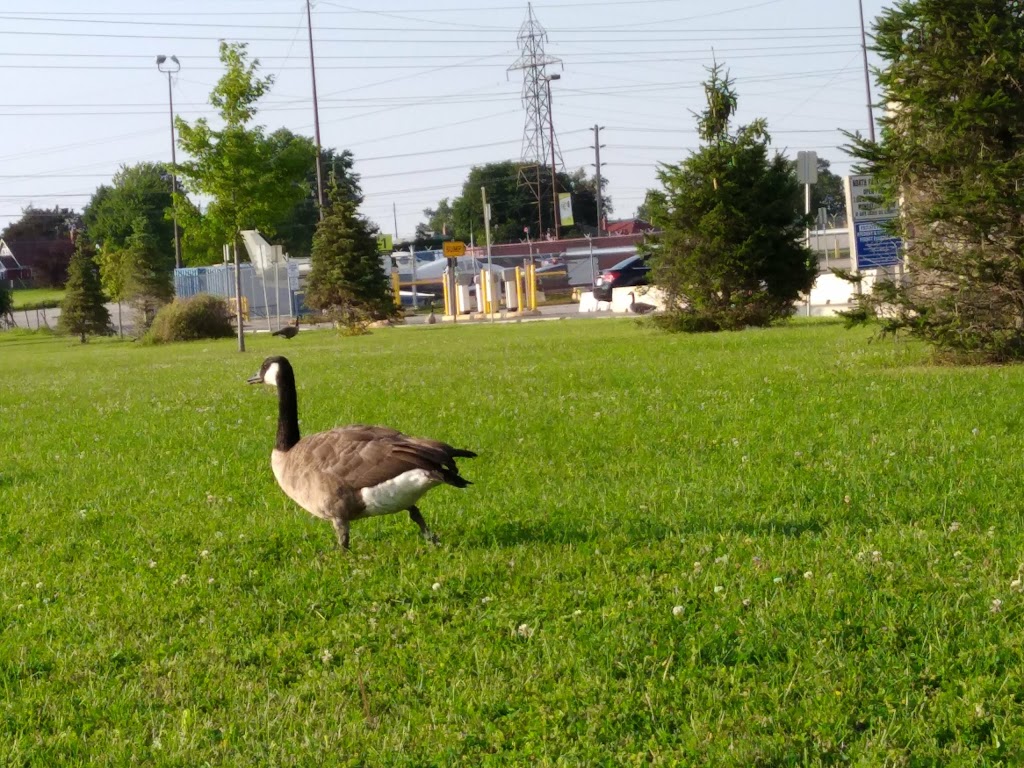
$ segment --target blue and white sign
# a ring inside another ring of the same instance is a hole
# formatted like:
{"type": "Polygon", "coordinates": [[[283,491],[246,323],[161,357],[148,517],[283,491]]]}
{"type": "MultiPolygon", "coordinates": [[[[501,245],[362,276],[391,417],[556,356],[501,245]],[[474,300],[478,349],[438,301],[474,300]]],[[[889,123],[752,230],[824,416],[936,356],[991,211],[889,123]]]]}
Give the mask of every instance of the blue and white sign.
{"type": "Polygon", "coordinates": [[[858,270],[864,270],[899,265],[903,262],[902,254],[903,246],[901,238],[890,235],[887,225],[899,216],[898,206],[884,206],[873,198],[873,177],[868,175],[855,175],[846,178],[846,197],[851,229],[850,241],[853,259],[858,270]]]}

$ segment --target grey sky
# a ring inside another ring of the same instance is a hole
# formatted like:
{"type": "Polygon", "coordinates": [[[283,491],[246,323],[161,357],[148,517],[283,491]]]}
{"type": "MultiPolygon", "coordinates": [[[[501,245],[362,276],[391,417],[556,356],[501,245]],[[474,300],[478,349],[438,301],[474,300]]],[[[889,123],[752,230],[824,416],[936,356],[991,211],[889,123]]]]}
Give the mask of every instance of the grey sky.
{"type": "MultiPolygon", "coordinates": [[[[547,52],[564,60],[561,79],[553,84],[554,120],[567,169],[593,164],[592,125],[604,125],[602,159],[616,218],[630,216],[654,181],[656,161],[677,162],[697,143],[690,111],[702,108],[701,82],[714,52],[735,77],[740,103],[739,123],[766,116],[776,147],[795,156],[796,150],[817,150],[841,174],[849,171],[838,128],[867,131],[857,0],[654,0],[610,1],[552,0],[534,3],[535,15],[548,31],[547,52]]],[[[312,114],[304,1],[293,0],[170,0],[144,4],[122,0],[39,0],[35,3],[0,2],[0,229],[28,205],[80,207],[123,164],[170,160],[166,78],[155,67],[156,54],[177,55],[183,67],[174,81],[175,112],[188,120],[214,113],[206,98],[220,74],[217,39],[244,40],[276,82],[256,120],[271,129],[281,126],[312,136],[312,114]]],[[[392,204],[397,208],[399,237],[411,234],[425,207],[458,193],[471,165],[520,157],[525,114],[520,101],[522,74],[505,72],[518,55],[515,38],[528,10],[519,0],[352,0],[348,3],[317,0],[313,17],[323,145],[353,150],[366,194],[364,213],[392,233],[392,204]]],[[[868,25],[888,2],[863,0],[868,25]]]]}

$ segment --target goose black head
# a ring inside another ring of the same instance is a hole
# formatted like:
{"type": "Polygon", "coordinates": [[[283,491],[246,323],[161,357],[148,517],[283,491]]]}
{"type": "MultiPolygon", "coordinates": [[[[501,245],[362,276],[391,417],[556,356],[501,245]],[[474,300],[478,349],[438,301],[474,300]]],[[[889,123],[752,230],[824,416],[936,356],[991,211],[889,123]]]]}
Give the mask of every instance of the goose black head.
{"type": "Polygon", "coordinates": [[[264,360],[258,373],[251,377],[246,381],[250,384],[264,384],[277,387],[282,370],[292,371],[289,361],[284,356],[271,356],[264,360]]]}

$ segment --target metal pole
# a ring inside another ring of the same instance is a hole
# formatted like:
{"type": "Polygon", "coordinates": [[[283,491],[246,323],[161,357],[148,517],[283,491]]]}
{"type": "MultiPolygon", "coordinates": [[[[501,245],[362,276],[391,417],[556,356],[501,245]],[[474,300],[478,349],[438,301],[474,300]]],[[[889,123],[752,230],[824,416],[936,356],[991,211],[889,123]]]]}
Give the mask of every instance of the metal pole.
{"type": "Polygon", "coordinates": [[[602,236],[603,230],[602,221],[603,198],[602,189],[602,177],[600,151],[601,147],[599,134],[602,127],[595,124],[594,129],[594,139],[596,178],[597,228],[598,237],[602,236]]]}
{"type": "Polygon", "coordinates": [[[280,308],[280,287],[279,283],[280,271],[280,264],[278,263],[276,251],[274,257],[275,290],[275,301],[276,323],[277,328],[279,331],[281,327],[280,308]]]}
{"type": "MultiPolygon", "coordinates": [[[[811,184],[805,184],[805,215],[809,216],[811,211],[811,184]]],[[[811,316],[811,292],[808,290],[806,310],[808,318],[811,316]]],[[[807,226],[806,235],[807,247],[810,251],[811,243],[811,236],[810,223],[807,226]]]]}
{"type": "Polygon", "coordinates": [[[546,80],[548,100],[549,134],[551,154],[552,186],[553,211],[555,240],[560,239],[560,216],[558,198],[558,188],[554,137],[553,116],[551,88],[551,79],[555,76],[549,76],[546,80]]]}
{"type": "Polygon", "coordinates": [[[322,168],[321,145],[315,65],[314,49],[311,18],[311,0],[306,0],[307,19],[312,87],[312,93],[314,116],[314,135],[316,154],[317,198],[318,204],[319,218],[322,222],[324,215],[323,172],[322,168]]]}
{"type": "Polygon", "coordinates": [[[415,245],[410,245],[409,251],[411,262],[412,295],[412,303],[413,309],[418,308],[417,272],[417,268],[415,252],[415,245]]]}
{"type": "Polygon", "coordinates": [[[487,273],[485,277],[486,285],[485,295],[487,299],[491,322],[494,322],[494,286],[492,268],[492,259],[490,225],[490,207],[487,201],[486,188],[482,186],[481,189],[484,217],[486,239],[487,257],[487,273]]]}
{"type": "Polygon", "coordinates": [[[865,87],[866,87],[869,135],[872,142],[876,140],[871,91],[870,75],[866,41],[866,35],[863,4],[863,0],[858,0],[860,17],[860,28],[864,69],[865,87]]]}
{"type": "Polygon", "coordinates": [[[596,284],[596,266],[594,256],[592,237],[588,236],[588,240],[590,253],[590,259],[592,271],[592,289],[596,284]]]}
{"type": "Polygon", "coordinates": [[[235,274],[236,312],[238,331],[237,330],[239,352],[245,352],[245,347],[242,312],[242,303],[241,282],[240,267],[237,246],[237,232],[232,242],[233,258],[235,274]]]}
{"type": "MultiPolygon", "coordinates": [[[[174,121],[173,96],[171,73],[169,70],[167,74],[168,83],[170,123],[171,131],[172,165],[172,194],[176,196],[177,192],[176,167],[176,141],[174,121]]],[[[177,210],[176,199],[172,198],[172,208],[175,244],[175,262],[176,268],[182,268],[180,237],[177,215],[177,210]]]]}

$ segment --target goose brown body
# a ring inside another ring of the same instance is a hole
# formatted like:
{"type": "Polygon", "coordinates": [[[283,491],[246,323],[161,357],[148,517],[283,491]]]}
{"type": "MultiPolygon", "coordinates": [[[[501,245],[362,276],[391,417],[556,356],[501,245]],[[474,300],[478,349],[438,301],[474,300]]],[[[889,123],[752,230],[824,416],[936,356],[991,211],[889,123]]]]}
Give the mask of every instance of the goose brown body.
{"type": "Polygon", "coordinates": [[[412,520],[416,522],[425,538],[436,541],[415,504],[428,491],[442,483],[462,488],[470,484],[459,472],[454,459],[475,457],[475,453],[434,440],[409,436],[390,428],[357,424],[338,428],[304,437],[299,435],[293,370],[285,357],[272,357],[265,360],[261,372],[248,381],[278,386],[279,414],[277,440],[271,456],[271,464],[275,478],[285,494],[313,516],[333,522],[341,546],[347,548],[349,543],[349,523],[363,518],[408,510],[412,520]]]}

